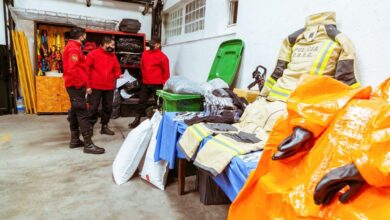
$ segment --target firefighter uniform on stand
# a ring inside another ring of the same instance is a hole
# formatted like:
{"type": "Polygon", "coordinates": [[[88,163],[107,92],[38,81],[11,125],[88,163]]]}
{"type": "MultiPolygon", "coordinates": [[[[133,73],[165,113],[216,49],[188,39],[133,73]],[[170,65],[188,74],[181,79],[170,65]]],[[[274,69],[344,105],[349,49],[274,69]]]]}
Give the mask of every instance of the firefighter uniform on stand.
{"type": "Polygon", "coordinates": [[[331,12],[325,12],[312,15],[307,18],[305,27],[288,36],[284,41],[280,50],[276,67],[273,73],[267,80],[260,94],[271,101],[286,101],[291,93],[296,87],[302,75],[311,74],[309,75],[326,76],[334,78],[354,88],[360,87],[360,85],[356,76],[355,63],[355,52],[352,44],[348,38],[336,28],[335,13],[331,12]]]}
{"type": "Polygon", "coordinates": [[[277,63],[273,73],[266,81],[260,95],[266,99],[268,103],[275,102],[286,102],[292,91],[296,88],[299,81],[303,75],[307,75],[326,76],[334,78],[354,88],[361,87],[358,81],[355,63],[355,53],[354,48],[350,40],[336,28],[336,17],[334,12],[325,12],[312,15],[307,18],[305,27],[288,36],[283,42],[282,46],[279,52],[277,63]]]}

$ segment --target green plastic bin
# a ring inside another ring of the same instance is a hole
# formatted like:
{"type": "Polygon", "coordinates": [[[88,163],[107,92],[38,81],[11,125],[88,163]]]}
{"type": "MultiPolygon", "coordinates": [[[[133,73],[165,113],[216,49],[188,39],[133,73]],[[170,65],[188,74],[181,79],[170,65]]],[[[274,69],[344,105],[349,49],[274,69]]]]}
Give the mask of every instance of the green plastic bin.
{"type": "Polygon", "coordinates": [[[218,50],[210,71],[207,81],[213,80],[214,79],[219,78],[223,80],[230,86],[233,82],[235,78],[237,72],[238,72],[244,47],[244,42],[238,38],[233,40],[229,40],[222,43],[221,44],[218,50]]]}
{"type": "Polygon", "coordinates": [[[202,101],[203,97],[201,95],[181,94],[176,94],[172,93],[162,90],[158,90],[156,94],[163,99],[163,110],[167,112],[193,112],[200,111],[202,108],[202,101]]]}
{"type": "MultiPolygon", "coordinates": [[[[223,80],[230,86],[233,82],[238,71],[240,65],[242,54],[244,47],[244,42],[239,39],[232,39],[224,42],[220,45],[211,68],[207,81],[219,78],[223,80]]],[[[167,112],[190,112],[201,111],[203,106],[203,98],[201,95],[185,94],[176,94],[161,90],[158,90],[157,93],[158,96],[163,99],[163,110],[167,112]]]]}

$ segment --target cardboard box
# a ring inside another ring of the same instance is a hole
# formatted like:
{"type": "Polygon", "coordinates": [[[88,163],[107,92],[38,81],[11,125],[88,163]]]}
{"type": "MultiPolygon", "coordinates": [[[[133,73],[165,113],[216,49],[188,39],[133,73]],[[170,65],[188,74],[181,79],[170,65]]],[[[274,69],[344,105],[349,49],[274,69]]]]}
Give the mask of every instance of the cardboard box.
{"type": "Polygon", "coordinates": [[[248,102],[248,103],[252,103],[253,102],[260,96],[260,92],[259,91],[243,89],[235,88],[233,91],[237,96],[245,98],[248,102]]]}

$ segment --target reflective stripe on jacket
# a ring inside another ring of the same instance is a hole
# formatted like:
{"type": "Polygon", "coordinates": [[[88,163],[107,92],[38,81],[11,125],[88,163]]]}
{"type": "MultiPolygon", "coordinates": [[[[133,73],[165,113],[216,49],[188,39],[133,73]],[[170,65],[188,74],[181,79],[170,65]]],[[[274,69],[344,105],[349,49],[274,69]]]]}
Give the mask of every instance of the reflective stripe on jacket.
{"type": "Polygon", "coordinates": [[[335,19],[335,13],[328,12],[312,15],[307,18],[305,28],[301,29],[290,35],[283,41],[282,47],[279,53],[277,65],[273,73],[266,81],[265,86],[261,92],[261,95],[272,101],[278,100],[282,101],[286,101],[291,93],[296,87],[302,75],[308,74],[322,76],[328,76],[336,79],[354,88],[360,87],[360,85],[356,76],[355,63],[355,52],[351,42],[345,35],[337,30],[335,19]]]}

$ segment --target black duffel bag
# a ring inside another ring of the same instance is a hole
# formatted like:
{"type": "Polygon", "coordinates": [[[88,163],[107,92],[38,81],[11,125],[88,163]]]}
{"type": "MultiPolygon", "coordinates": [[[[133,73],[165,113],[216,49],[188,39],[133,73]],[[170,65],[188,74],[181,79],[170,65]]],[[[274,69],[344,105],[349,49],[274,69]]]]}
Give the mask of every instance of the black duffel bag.
{"type": "Polygon", "coordinates": [[[122,19],[122,20],[119,25],[119,30],[124,32],[137,33],[138,33],[141,27],[141,23],[137,20],[135,19],[122,19]]]}

